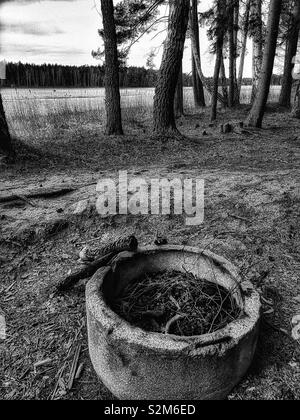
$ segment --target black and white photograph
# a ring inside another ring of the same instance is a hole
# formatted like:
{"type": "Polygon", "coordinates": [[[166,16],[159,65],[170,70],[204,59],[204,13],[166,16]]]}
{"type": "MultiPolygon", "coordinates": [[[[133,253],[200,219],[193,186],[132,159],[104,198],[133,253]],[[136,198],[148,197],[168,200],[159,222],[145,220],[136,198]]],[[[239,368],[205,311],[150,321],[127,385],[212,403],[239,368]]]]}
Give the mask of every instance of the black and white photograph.
{"type": "Polygon", "coordinates": [[[0,400],[98,400],[98,415],[127,417],[203,416],[202,401],[300,400],[300,0],[0,0],[0,400]]]}

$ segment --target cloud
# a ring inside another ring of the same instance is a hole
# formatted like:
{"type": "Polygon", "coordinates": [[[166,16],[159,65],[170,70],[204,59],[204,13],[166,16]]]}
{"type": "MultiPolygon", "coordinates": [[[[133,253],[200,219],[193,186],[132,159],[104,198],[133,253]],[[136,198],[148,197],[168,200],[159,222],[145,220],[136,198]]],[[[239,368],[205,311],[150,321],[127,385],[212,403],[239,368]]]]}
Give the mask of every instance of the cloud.
{"type": "Polygon", "coordinates": [[[67,2],[84,1],[82,0],[0,0],[0,5],[4,3],[10,3],[14,5],[20,4],[23,5],[28,5],[36,3],[41,3],[45,1],[56,2],[67,2]]]}
{"type": "Polygon", "coordinates": [[[80,54],[86,54],[86,51],[76,47],[54,46],[38,45],[30,46],[11,43],[7,43],[3,49],[2,54],[8,53],[12,51],[21,57],[28,54],[35,56],[44,57],[53,55],[72,56],[80,54]]]}
{"type": "Polygon", "coordinates": [[[52,24],[48,24],[45,22],[42,23],[38,22],[2,22],[0,25],[1,32],[12,33],[16,34],[31,35],[43,36],[63,34],[66,32],[64,30],[52,24]]]}

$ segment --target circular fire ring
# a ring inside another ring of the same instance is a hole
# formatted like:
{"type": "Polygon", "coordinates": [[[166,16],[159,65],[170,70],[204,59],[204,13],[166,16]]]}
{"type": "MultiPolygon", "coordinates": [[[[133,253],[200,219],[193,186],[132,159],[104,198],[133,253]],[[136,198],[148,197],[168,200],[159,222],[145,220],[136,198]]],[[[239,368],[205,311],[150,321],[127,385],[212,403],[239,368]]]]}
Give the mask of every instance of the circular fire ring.
{"type": "Polygon", "coordinates": [[[253,359],[256,347],[259,328],[260,312],[260,298],[251,283],[242,281],[234,267],[227,260],[208,251],[193,247],[175,246],[168,245],[161,247],[152,246],[140,249],[136,252],[125,252],[118,255],[111,266],[100,269],[88,283],[86,291],[89,349],[91,359],[96,372],[103,384],[119,399],[147,400],[211,400],[224,399],[246,373],[253,359]],[[198,277],[218,284],[231,291],[234,298],[243,311],[242,317],[230,323],[224,328],[214,333],[200,336],[184,337],[165,334],[147,332],[131,325],[113,312],[107,304],[105,297],[117,296],[126,284],[139,278],[142,274],[159,272],[165,270],[188,271],[198,277]]]}

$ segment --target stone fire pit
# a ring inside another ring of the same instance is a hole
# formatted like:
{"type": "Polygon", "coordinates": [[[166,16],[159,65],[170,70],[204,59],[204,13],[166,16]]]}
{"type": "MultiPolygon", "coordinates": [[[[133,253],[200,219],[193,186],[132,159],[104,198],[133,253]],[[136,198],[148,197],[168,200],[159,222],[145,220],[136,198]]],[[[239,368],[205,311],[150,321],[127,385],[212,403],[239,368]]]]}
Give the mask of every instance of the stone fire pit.
{"type": "Polygon", "coordinates": [[[246,373],[253,359],[258,336],[260,313],[260,297],[251,284],[240,279],[234,267],[226,260],[210,252],[197,248],[178,246],[164,246],[162,247],[147,247],[131,253],[126,252],[118,255],[112,267],[104,267],[97,272],[87,285],[86,298],[90,357],[97,374],[106,387],[119,399],[152,400],[205,400],[224,399],[246,373]],[[189,271],[198,277],[218,284],[231,291],[234,298],[243,311],[241,318],[228,324],[225,328],[214,333],[200,336],[186,337],[147,332],[132,326],[112,311],[105,301],[107,297],[111,298],[118,295],[127,283],[135,280],[145,273],[161,272],[165,270],[189,271]]]}

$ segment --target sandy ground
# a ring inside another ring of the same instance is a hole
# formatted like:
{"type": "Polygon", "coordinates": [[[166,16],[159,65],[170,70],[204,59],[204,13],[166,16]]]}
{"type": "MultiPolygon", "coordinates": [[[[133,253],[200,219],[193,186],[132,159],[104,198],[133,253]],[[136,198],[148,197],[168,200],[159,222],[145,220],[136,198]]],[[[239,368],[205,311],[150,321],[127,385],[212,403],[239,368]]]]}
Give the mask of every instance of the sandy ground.
{"type": "MultiPolygon", "coordinates": [[[[171,139],[164,141],[152,138],[148,119],[133,119],[127,121],[126,136],[122,138],[107,138],[101,134],[102,124],[83,119],[66,121],[63,126],[55,126],[50,133],[41,127],[32,141],[27,137],[17,142],[19,157],[15,167],[1,166],[1,179],[0,198],[17,195],[16,200],[0,203],[0,262],[1,268],[0,307],[7,324],[7,339],[0,342],[0,350],[3,355],[0,360],[0,399],[45,399],[49,398],[80,399],[111,398],[109,392],[99,383],[88,358],[86,333],[84,292],[82,288],[59,297],[51,295],[51,289],[71,269],[78,266],[78,254],[85,244],[106,243],[120,235],[133,232],[141,244],[151,244],[157,230],[168,237],[169,243],[194,245],[207,248],[228,258],[240,268],[242,276],[253,281],[261,292],[264,309],[260,340],[254,363],[247,376],[231,394],[229,399],[300,399],[300,343],[292,339],[292,318],[300,313],[299,256],[299,191],[299,163],[300,123],[279,110],[270,109],[266,117],[264,130],[254,130],[236,134],[220,135],[219,124],[228,118],[224,112],[214,127],[208,126],[205,112],[178,120],[179,129],[188,137],[182,141],[171,139]],[[96,182],[103,177],[116,178],[120,169],[127,170],[130,176],[138,176],[148,179],[160,177],[200,178],[205,180],[205,222],[198,227],[187,227],[183,216],[118,216],[103,218],[97,214],[93,205],[96,197],[96,182]],[[81,349],[79,364],[84,363],[83,372],[70,391],[67,386],[68,378],[77,344],[81,349]],[[73,192],[50,198],[23,199],[27,193],[52,188],[59,189],[72,186],[73,192]],[[88,209],[81,214],[74,214],[79,202],[89,200],[88,209]],[[34,368],[34,363],[47,360],[46,364],[34,368]]],[[[235,115],[236,120],[242,119],[247,111],[242,107],[235,115]]]]}

